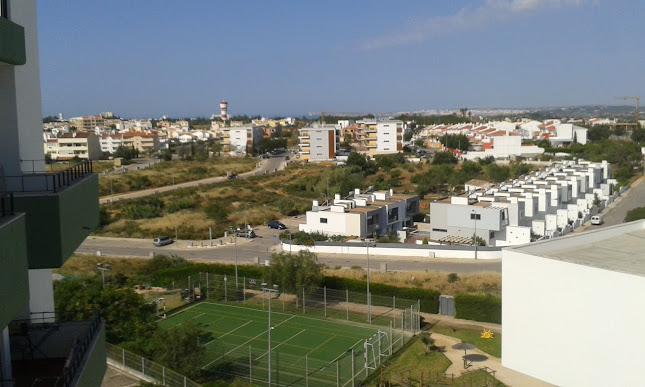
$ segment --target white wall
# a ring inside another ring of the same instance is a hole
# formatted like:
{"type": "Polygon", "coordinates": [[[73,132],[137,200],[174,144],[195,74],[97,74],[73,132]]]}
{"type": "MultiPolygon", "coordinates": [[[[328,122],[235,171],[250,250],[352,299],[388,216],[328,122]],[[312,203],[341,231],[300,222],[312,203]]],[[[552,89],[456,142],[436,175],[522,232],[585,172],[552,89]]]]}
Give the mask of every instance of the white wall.
{"type": "Polygon", "coordinates": [[[306,224],[300,224],[299,230],[307,232],[320,232],[327,235],[339,235],[365,237],[366,232],[365,227],[365,222],[360,219],[365,214],[355,213],[324,211],[308,211],[306,214],[306,224]],[[325,223],[321,223],[321,218],[328,221],[325,223]]]}
{"type": "Polygon", "coordinates": [[[502,306],[503,335],[502,340],[502,365],[553,384],[561,386],[631,386],[640,384],[643,375],[642,354],[645,341],[645,302],[640,298],[633,296],[645,294],[645,278],[525,254],[505,249],[502,253],[502,306]]]}
{"type": "MultiPolygon", "coordinates": [[[[395,248],[378,247],[370,247],[369,252],[370,256],[377,256],[396,257],[418,257],[439,258],[462,259],[474,259],[474,248],[463,250],[452,250],[432,249],[432,247],[425,249],[399,247],[395,248]]],[[[289,243],[281,243],[282,250],[296,252],[301,250],[305,250],[317,253],[349,254],[366,255],[366,247],[360,243],[347,243],[341,246],[323,246],[319,245],[315,246],[291,245],[291,251],[289,243]]],[[[486,260],[487,259],[500,259],[502,254],[500,250],[490,251],[485,251],[479,250],[477,255],[478,259],[486,260]]]]}
{"type": "Polygon", "coordinates": [[[34,313],[41,312],[50,312],[54,311],[53,285],[52,280],[52,269],[30,269],[28,272],[30,297],[29,306],[30,312],[34,313]]]}

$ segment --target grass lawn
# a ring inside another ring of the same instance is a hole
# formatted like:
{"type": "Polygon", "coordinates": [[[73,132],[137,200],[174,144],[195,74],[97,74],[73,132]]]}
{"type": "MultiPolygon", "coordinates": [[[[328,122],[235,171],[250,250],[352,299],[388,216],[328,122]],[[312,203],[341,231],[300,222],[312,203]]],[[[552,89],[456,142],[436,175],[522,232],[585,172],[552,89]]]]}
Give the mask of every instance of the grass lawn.
{"type": "Polygon", "coordinates": [[[454,331],[451,327],[443,325],[435,325],[430,331],[440,334],[457,338],[461,340],[475,345],[480,350],[500,359],[501,357],[501,335],[494,333],[494,337],[491,339],[485,339],[481,338],[481,330],[458,328],[454,331]]]}

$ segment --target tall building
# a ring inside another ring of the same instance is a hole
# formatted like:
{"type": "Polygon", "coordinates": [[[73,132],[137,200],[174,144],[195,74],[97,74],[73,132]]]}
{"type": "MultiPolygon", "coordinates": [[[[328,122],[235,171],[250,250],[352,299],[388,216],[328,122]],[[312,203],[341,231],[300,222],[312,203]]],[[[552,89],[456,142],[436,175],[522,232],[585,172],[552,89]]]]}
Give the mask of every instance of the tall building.
{"type": "Polygon", "coordinates": [[[0,0],[0,127],[3,131],[0,146],[0,386],[36,385],[38,380],[46,380],[53,385],[78,386],[99,386],[106,370],[105,325],[98,317],[90,321],[71,322],[56,314],[53,295],[52,268],[59,268],[98,224],[98,177],[92,170],[90,161],[86,161],[70,169],[55,173],[46,173],[42,141],[42,118],[35,0],[0,0]]]}
{"type": "Polygon", "coordinates": [[[253,154],[254,149],[262,139],[264,131],[262,127],[251,125],[242,125],[223,128],[223,133],[222,144],[225,152],[230,152],[230,155],[234,156],[239,155],[253,154]]]}
{"type": "Polygon", "coordinates": [[[335,158],[340,147],[340,127],[332,124],[312,124],[314,125],[299,129],[299,152],[301,159],[312,161],[328,161],[335,158]]]}
{"type": "Polygon", "coordinates": [[[396,153],[402,151],[403,131],[403,122],[398,120],[386,120],[364,119],[356,122],[357,127],[358,139],[362,148],[372,154],[381,154],[396,153]]]}

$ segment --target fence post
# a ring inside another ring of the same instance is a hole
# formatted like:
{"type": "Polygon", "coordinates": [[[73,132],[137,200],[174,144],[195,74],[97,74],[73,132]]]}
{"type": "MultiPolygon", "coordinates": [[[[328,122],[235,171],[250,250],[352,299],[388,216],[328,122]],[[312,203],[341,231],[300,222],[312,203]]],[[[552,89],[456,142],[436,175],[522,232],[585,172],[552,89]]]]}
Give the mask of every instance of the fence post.
{"type": "Polygon", "coordinates": [[[389,353],[390,357],[392,355],[393,343],[393,324],[391,320],[390,322],[390,346],[389,353]]]}
{"type": "Polygon", "coordinates": [[[165,367],[162,367],[162,385],[164,386],[166,385],[165,380],[165,367]]]}
{"type": "Polygon", "coordinates": [[[349,304],[348,293],[348,289],[346,289],[346,320],[349,321],[349,304]]]}
{"type": "Polygon", "coordinates": [[[246,277],[243,277],[243,304],[245,304],[245,299],[246,301],[245,296],[246,292],[245,291],[246,277]]]}
{"type": "Polygon", "coordinates": [[[192,293],[191,289],[190,276],[188,276],[188,293],[189,291],[188,296],[189,302],[192,302],[191,293],[192,293]]]}
{"type": "Polygon", "coordinates": [[[122,361],[124,367],[126,365],[125,356],[125,349],[122,349],[122,361]]]}
{"type": "Polygon", "coordinates": [[[355,383],[354,382],[355,378],[354,361],[354,350],[352,347],[351,352],[351,386],[354,387],[355,383]]]}
{"type": "Polygon", "coordinates": [[[145,375],[145,361],[144,357],[141,357],[142,370],[142,374],[145,375]]]}
{"type": "Polygon", "coordinates": [[[302,301],[303,307],[303,314],[306,314],[305,299],[305,289],[303,286],[303,303],[302,301]]]}
{"type": "Polygon", "coordinates": [[[336,362],[336,380],[337,384],[336,382],[337,387],[341,386],[340,385],[339,376],[339,364],[337,360],[336,362]]]}
{"type": "Polygon", "coordinates": [[[185,375],[184,377],[184,387],[188,386],[187,385],[187,379],[185,375]]]}
{"type": "Polygon", "coordinates": [[[420,331],[420,320],[421,316],[420,315],[420,299],[418,299],[417,302],[417,331],[420,331]]]}
{"type": "Polygon", "coordinates": [[[206,299],[208,302],[210,294],[209,287],[209,274],[210,273],[206,272],[206,299]]]}
{"type": "Polygon", "coordinates": [[[308,357],[309,356],[305,355],[305,386],[308,387],[308,357]]]}
{"type": "Polygon", "coordinates": [[[250,344],[249,347],[249,378],[251,385],[253,381],[252,376],[252,349],[250,344]]]}
{"type": "Polygon", "coordinates": [[[326,290],[326,286],[324,286],[324,316],[326,319],[327,315],[327,303],[326,290]]]}
{"type": "Polygon", "coordinates": [[[392,309],[393,317],[394,322],[396,318],[396,297],[394,294],[393,299],[393,307],[392,309]]]}

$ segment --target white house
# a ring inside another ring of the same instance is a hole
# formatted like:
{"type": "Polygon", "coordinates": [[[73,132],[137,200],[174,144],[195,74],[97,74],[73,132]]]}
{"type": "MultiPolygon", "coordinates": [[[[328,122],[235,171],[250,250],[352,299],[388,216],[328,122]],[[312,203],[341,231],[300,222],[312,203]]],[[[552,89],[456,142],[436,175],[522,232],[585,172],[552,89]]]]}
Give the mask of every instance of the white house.
{"type": "Polygon", "coordinates": [[[643,375],[642,354],[645,339],[645,302],[642,297],[645,292],[645,221],[641,220],[611,227],[502,250],[502,311],[503,329],[502,344],[502,366],[559,386],[640,386],[643,375]]]}
{"type": "Polygon", "coordinates": [[[315,124],[298,130],[299,146],[299,154],[301,159],[312,161],[328,161],[335,158],[340,147],[340,126],[331,124],[315,124]]]}
{"type": "Polygon", "coordinates": [[[413,225],[412,217],[419,213],[419,196],[394,194],[392,190],[362,193],[357,188],[348,198],[342,198],[340,194],[336,194],[332,202],[321,205],[318,201],[313,201],[312,210],[306,212],[306,223],[299,226],[300,231],[311,232],[317,232],[329,235],[340,235],[362,237],[368,237],[375,233],[379,235],[393,234],[413,225]]]}

